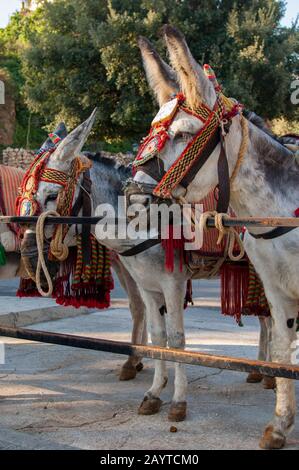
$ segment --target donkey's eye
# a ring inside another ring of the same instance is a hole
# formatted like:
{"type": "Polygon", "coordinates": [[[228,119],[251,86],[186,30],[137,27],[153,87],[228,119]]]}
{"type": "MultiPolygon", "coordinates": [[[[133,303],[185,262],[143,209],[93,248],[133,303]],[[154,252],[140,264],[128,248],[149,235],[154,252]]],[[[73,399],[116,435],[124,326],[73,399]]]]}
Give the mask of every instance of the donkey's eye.
{"type": "Polygon", "coordinates": [[[192,134],[187,132],[179,132],[175,135],[175,139],[179,140],[188,141],[189,141],[191,137],[192,139],[192,134]]]}
{"type": "Polygon", "coordinates": [[[58,196],[58,194],[50,194],[46,197],[45,204],[46,206],[47,204],[47,203],[51,202],[55,202],[57,200],[58,196]]]}

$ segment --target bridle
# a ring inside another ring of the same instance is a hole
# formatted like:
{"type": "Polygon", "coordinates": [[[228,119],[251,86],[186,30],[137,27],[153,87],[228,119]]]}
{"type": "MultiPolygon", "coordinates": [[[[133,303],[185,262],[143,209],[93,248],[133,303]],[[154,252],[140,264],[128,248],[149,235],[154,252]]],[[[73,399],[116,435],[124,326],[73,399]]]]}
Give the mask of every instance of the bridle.
{"type": "MultiPolygon", "coordinates": [[[[171,108],[170,114],[165,120],[154,119],[149,135],[143,141],[133,165],[135,171],[142,171],[159,183],[145,187],[139,182],[129,186],[130,194],[139,193],[151,194],[159,198],[175,200],[174,191],[179,185],[186,190],[195,178],[198,172],[210,158],[216,148],[220,143],[220,151],[217,168],[218,172],[218,195],[216,213],[225,215],[228,211],[230,201],[231,183],[235,179],[247,150],[248,142],[248,120],[242,115],[243,105],[224,96],[213,71],[209,66],[205,65],[204,70],[209,80],[213,83],[216,94],[216,102],[212,110],[203,103],[194,111],[187,106],[184,95],[180,94],[166,105],[171,108]],[[165,171],[163,161],[159,158],[159,153],[164,147],[169,137],[169,127],[180,110],[194,116],[203,122],[203,126],[168,170],[165,171]],[[236,166],[230,178],[225,139],[229,132],[232,120],[236,115],[241,115],[242,141],[236,166]],[[247,139],[243,138],[247,132],[247,139]]],[[[289,228],[280,227],[259,235],[249,234],[257,239],[271,240],[286,234],[295,229],[295,227],[289,228]]],[[[177,202],[185,201],[181,197],[177,202]]],[[[158,115],[162,114],[163,106],[158,115]]]]}
{"type": "MultiPolygon", "coordinates": [[[[91,202],[91,181],[89,175],[89,170],[92,164],[89,160],[83,162],[80,157],[76,157],[72,160],[69,172],[67,173],[47,166],[50,158],[62,139],[54,133],[49,135],[54,145],[49,149],[42,148],[35,158],[33,162],[24,176],[20,190],[20,195],[17,199],[16,204],[16,214],[22,216],[41,215],[41,207],[37,200],[37,194],[40,182],[47,182],[61,186],[57,200],[57,211],[60,216],[77,216],[82,209],[82,216],[90,216],[92,211],[91,202]],[[80,189],[76,201],[74,199],[78,184],[80,184],[80,189]]],[[[90,225],[84,225],[82,229],[82,238],[87,240],[89,239],[90,229],[90,225]]],[[[70,227],[64,225],[63,229],[62,242],[65,238],[70,228],[70,227]]],[[[89,250],[83,250],[83,256],[85,256],[84,261],[88,264],[88,258],[89,250]]],[[[52,239],[53,241],[58,233],[58,226],[56,226],[52,239]]]]}
{"type": "MultiPolygon", "coordinates": [[[[173,192],[178,185],[186,189],[194,179],[197,173],[208,160],[220,143],[220,152],[218,162],[218,193],[217,212],[226,213],[229,207],[230,195],[230,182],[229,169],[224,140],[229,131],[232,118],[241,112],[242,105],[226,98],[221,93],[217,93],[217,98],[213,110],[203,103],[195,110],[190,109],[186,103],[185,97],[181,94],[177,95],[168,105],[170,109],[170,116],[163,121],[154,120],[149,134],[142,143],[133,165],[135,172],[140,170],[159,182],[156,186],[152,187],[152,195],[164,199],[173,199],[173,192]],[[164,171],[164,165],[158,154],[164,147],[169,137],[169,127],[180,110],[198,118],[204,125],[190,142],[168,171],[164,171]]],[[[139,190],[142,184],[138,182],[139,190]]]]}

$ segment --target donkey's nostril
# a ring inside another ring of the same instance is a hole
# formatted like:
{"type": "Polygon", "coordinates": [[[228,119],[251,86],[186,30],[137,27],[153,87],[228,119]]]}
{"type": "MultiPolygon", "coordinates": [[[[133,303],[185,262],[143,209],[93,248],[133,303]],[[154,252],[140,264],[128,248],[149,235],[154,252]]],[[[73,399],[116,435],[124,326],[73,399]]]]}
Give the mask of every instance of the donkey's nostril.
{"type": "Polygon", "coordinates": [[[139,214],[143,211],[147,211],[149,208],[151,204],[152,200],[152,196],[150,195],[131,195],[130,198],[130,204],[128,208],[127,209],[127,217],[129,218],[135,218],[138,212],[139,214]]]}
{"type": "Polygon", "coordinates": [[[137,205],[142,205],[146,207],[148,207],[150,204],[152,200],[152,196],[150,195],[145,195],[140,194],[136,195],[131,195],[130,198],[130,205],[139,204],[137,205]]]}

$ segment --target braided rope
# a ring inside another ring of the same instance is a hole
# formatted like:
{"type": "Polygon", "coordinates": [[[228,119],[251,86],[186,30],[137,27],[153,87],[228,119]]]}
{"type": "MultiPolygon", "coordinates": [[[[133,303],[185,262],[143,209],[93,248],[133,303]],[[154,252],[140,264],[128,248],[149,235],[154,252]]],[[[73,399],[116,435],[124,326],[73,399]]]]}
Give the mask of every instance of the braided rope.
{"type": "Polygon", "coordinates": [[[242,115],[241,116],[241,121],[242,139],[239,151],[238,156],[237,162],[232,174],[230,182],[232,188],[232,186],[239,172],[241,166],[243,162],[248,148],[249,142],[249,123],[247,119],[242,115]]]}

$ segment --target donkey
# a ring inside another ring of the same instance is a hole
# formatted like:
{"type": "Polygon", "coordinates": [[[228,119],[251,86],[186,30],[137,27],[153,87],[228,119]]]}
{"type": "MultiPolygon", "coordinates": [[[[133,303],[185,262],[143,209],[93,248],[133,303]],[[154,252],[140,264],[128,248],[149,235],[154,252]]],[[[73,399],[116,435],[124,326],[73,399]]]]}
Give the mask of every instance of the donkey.
{"type": "MultiPolygon", "coordinates": [[[[139,242],[125,238],[105,239],[99,236],[99,241],[118,253],[120,262],[130,274],[137,284],[138,293],[134,300],[137,305],[142,297],[151,331],[151,338],[154,345],[164,347],[168,345],[175,348],[185,348],[185,339],[183,321],[184,300],[186,288],[186,283],[190,276],[185,266],[181,272],[178,257],[176,258],[174,273],[167,273],[164,268],[164,251],[161,246],[157,246],[130,258],[122,256],[127,249],[136,246],[139,242]],[[167,312],[165,316],[165,305],[167,312]]],[[[96,208],[108,204],[118,213],[118,217],[123,218],[125,214],[122,207],[118,207],[118,197],[124,194],[123,185],[131,175],[131,168],[122,166],[110,159],[103,157],[99,154],[93,157],[93,165],[91,169],[93,211],[96,213],[96,208]]],[[[92,117],[65,138],[50,157],[47,166],[67,173],[74,158],[78,156],[91,128],[93,119],[92,117]]],[[[167,374],[165,361],[156,361],[154,379],[151,388],[147,391],[139,408],[139,414],[150,415],[158,412],[161,406],[160,395],[167,382],[167,374]]],[[[183,364],[175,364],[175,390],[168,418],[173,421],[180,421],[186,418],[186,398],[187,380],[183,364]]],[[[42,211],[54,210],[57,206],[57,199],[60,189],[59,185],[47,182],[40,181],[36,197],[42,211]]],[[[25,234],[22,246],[22,254],[26,255],[28,249],[32,250],[32,232],[34,228],[30,227],[25,234]]],[[[52,235],[53,227],[46,234],[49,239],[52,235]]],[[[265,344],[265,335],[262,335],[263,344],[265,344]]],[[[86,156],[81,154],[80,158],[84,160],[86,156]]],[[[80,185],[80,180],[78,180],[77,193],[80,185]]],[[[74,201],[78,198],[75,193],[74,201]]],[[[99,231],[95,230],[96,236],[99,231]]]]}
{"type": "MultiPolygon", "coordinates": [[[[240,113],[230,118],[230,129],[226,131],[225,144],[230,178],[238,167],[238,171],[231,188],[230,204],[237,216],[245,218],[251,216],[261,215],[266,217],[281,216],[292,217],[298,206],[299,194],[299,167],[293,153],[287,149],[277,140],[251,122],[245,121],[240,113]],[[243,140],[244,125],[248,125],[248,144],[243,161],[238,161],[239,150],[243,140]]],[[[298,315],[298,299],[299,266],[297,261],[299,248],[299,230],[270,230],[266,229],[251,229],[245,233],[244,245],[248,255],[263,283],[271,311],[273,322],[270,346],[272,361],[286,363],[291,363],[292,348],[296,343],[296,319],[298,315]]],[[[156,156],[163,162],[165,171],[169,170],[185,150],[187,145],[192,145],[194,138],[204,126],[203,122],[196,117],[196,110],[205,106],[212,111],[217,101],[215,89],[193,57],[182,34],[172,26],[164,26],[164,35],[172,66],[176,72],[180,87],[189,108],[194,110],[193,116],[179,108],[168,128],[169,139],[156,156]]],[[[275,416],[266,427],[259,445],[265,449],[279,449],[285,445],[287,435],[293,428],[296,411],[295,389],[293,381],[282,378],[276,378],[277,391],[275,416]]],[[[202,168],[196,171],[193,180],[184,188],[180,183],[170,195],[176,197],[180,194],[189,202],[196,202],[208,194],[219,182],[217,168],[221,147],[218,143],[205,162],[202,168]]],[[[149,73],[150,82],[159,96],[162,104],[168,101],[177,91],[173,84],[173,74],[164,72],[152,80],[149,73]]],[[[139,184],[146,183],[157,185],[161,179],[155,181],[143,171],[138,171],[135,177],[139,184]]],[[[147,63],[149,68],[154,59],[147,63]]]]}
{"type": "MultiPolygon", "coordinates": [[[[116,273],[122,286],[127,293],[129,301],[129,306],[133,321],[132,342],[146,344],[147,340],[147,333],[144,310],[144,305],[137,286],[134,280],[124,266],[120,261],[118,255],[112,256],[112,267],[116,273]]],[[[6,252],[6,264],[0,267],[0,280],[4,280],[13,279],[24,275],[24,267],[21,261],[21,254],[18,248],[18,243],[16,234],[8,227],[4,224],[0,224],[0,240],[3,244],[6,252]]],[[[9,215],[14,215],[13,204],[18,195],[18,189],[26,172],[16,168],[0,165],[0,212],[9,215]],[[8,197],[4,197],[3,191],[9,191],[8,197]]],[[[131,357],[131,355],[123,365],[120,372],[119,379],[122,381],[134,379],[138,371],[142,370],[143,366],[140,357],[131,357]]],[[[66,130],[65,126],[62,122],[54,132],[61,137],[66,136],[66,130]]],[[[43,148],[50,148],[52,143],[51,139],[47,139],[47,141],[43,144],[43,148]]]]}
{"type": "MultiPolygon", "coordinates": [[[[174,273],[170,274],[164,270],[164,252],[161,246],[156,246],[145,252],[131,258],[122,258],[121,253],[139,244],[138,240],[123,239],[119,238],[114,240],[98,240],[118,253],[121,263],[130,274],[132,279],[136,282],[139,294],[134,299],[137,305],[144,305],[148,323],[151,330],[151,338],[154,345],[165,347],[168,341],[169,347],[184,348],[185,344],[183,321],[184,300],[188,275],[186,267],[180,271],[178,258],[176,261],[174,273]],[[162,315],[166,304],[169,334],[166,333],[166,315],[162,315]]],[[[124,194],[124,183],[131,175],[131,168],[123,167],[109,159],[100,156],[94,159],[90,172],[92,187],[93,214],[97,214],[96,208],[103,204],[108,204],[116,210],[118,209],[118,197],[124,194]]],[[[94,113],[89,119],[75,129],[62,141],[51,155],[46,167],[62,171],[68,175],[73,159],[79,156],[83,162],[86,157],[80,152],[91,130],[95,118],[94,113]]],[[[152,386],[145,394],[144,398],[139,408],[139,413],[145,415],[153,414],[158,412],[162,403],[159,397],[167,382],[167,373],[165,361],[155,361],[155,372],[152,386]]],[[[187,380],[183,364],[175,364],[175,390],[169,414],[169,420],[179,421],[184,419],[186,415],[186,398],[187,380]]],[[[36,198],[42,212],[56,209],[58,195],[61,188],[58,184],[41,181],[36,194],[36,198]]],[[[35,227],[29,227],[25,232],[21,248],[22,255],[32,251],[35,241],[34,231],[35,227]]],[[[82,176],[78,180],[73,202],[77,199],[79,192],[82,176]]],[[[46,238],[51,238],[53,231],[53,226],[48,226],[45,232],[46,238]]],[[[134,338],[135,342],[140,343],[141,339],[134,338]]],[[[124,213],[119,216],[126,217],[124,213]]]]}

